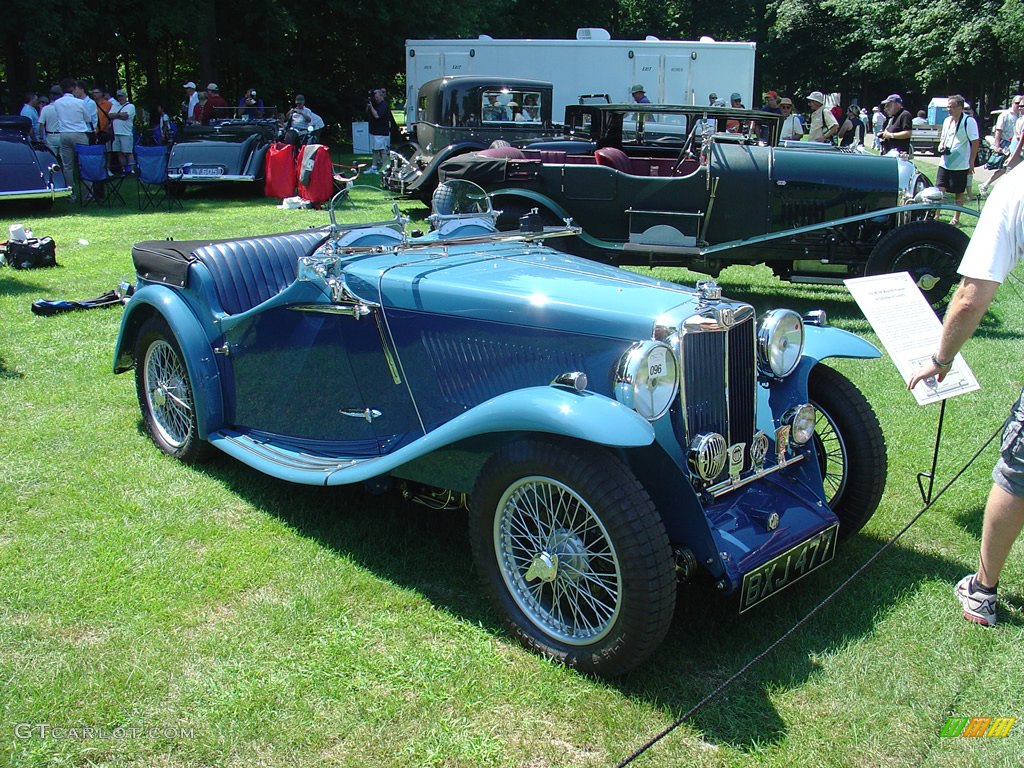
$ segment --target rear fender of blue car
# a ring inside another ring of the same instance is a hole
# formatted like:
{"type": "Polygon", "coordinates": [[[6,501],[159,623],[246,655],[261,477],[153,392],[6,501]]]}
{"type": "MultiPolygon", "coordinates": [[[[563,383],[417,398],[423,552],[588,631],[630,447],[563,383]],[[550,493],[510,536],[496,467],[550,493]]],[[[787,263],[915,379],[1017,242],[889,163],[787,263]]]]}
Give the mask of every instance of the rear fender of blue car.
{"type": "Polygon", "coordinates": [[[210,432],[223,426],[224,408],[220,374],[208,336],[196,315],[177,292],[165,286],[148,284],[137,290],[124,312],[115,349],[114,372],[119,373],[129,370],[134,366],[134,348],[140,329],[146,321],[154,317],[161,317],[171,330],[179,346],[192,383],[199,436],[205,438],[210,432]]]}

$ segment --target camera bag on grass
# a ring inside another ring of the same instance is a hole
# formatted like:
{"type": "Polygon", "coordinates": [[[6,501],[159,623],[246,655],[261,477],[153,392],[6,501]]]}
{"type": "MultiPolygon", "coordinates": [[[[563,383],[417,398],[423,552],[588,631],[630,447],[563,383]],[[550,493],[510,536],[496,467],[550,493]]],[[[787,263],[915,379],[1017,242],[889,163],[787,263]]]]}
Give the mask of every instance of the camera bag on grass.
{"type": "Polygon", "coordinates": [[[33,238],[23,241],[9,241],[3,246],[5,263],[18,270],[48,267],[53,267],[57,265],[55,254],[55,243],[51,237],[33,238]]]}

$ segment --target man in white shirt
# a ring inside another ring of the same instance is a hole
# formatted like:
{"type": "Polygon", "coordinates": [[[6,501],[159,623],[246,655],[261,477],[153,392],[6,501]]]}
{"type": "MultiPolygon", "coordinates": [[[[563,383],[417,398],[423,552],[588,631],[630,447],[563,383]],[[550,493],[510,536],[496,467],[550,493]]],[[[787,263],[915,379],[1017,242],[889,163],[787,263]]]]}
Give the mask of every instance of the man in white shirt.
{"type": "Polygon", "coordinates": [[[131,173],[133,166],[133,151],[134,125],[136,114],[136,107],[128,102],[127,93],[122,89],[118,89],[115,95],[116,102],[109,115],[113,129],[114,138],[111,144],[111,153],[117,153],[123,174],[131,173]]]}
{"type": "Polygon", "coordinates": [[[61,126],[60,143],[60,159],[67,178],[69,169],[77,177],[77,167],[73,148],[75,144],[89,144],[89,134],[95,131],[95,120],[90,115],[80,95],[84,95],[84,91],[76,81],[70,78],[65,78],[61,81],[62,97],[52,102],[61,126]]]}
{"type": "Polygon", "coordinates": [[[1007,149],[1015,132],[1016,123],[1021,114],[1022,95],[1015,95],[1012,100],[1010,108],[1000,113],[993,132],[997,151],[1004,155],[1007,154],[1007,149]]]}
{"type": "MultiPolygon", "coordinates": [[[[958,207],[964,204],[966,190],[969,185],[980,143],[978,125],[976,119],[964,113],[965,101],[962,95],[949,96],[947,103],[949,115],[944,121],[940,135],[938,150],[940,161],[936,177],[936,187],[944,191],[953,193],[958,207]]],[[[954,211],[951,222],[952,226],[960,226],[960,211],[954,211]]]]}
{"type": "Polygon", "coordinates": [[[196,107],[198,106],[199,100],[196,88],[196,84],[192,81],[188,81],[182,86],[185,90],[187,98],[187,103],[185,109],[185,118],[186,124],[193,124],[196,107]]]}
{"type": "MultiPolygon", "coordinates": [[[[980,324],[999,287],[1024,256],[1024,170],[1012,171],[986,203],[958,270],[963,277],[944,317],[940,341],[928,364],[914,374],[907,385],[910,389],[932,377],[942,381],[950,369],[953,359],[980,324]]],[[[978,570],[957,583],[956,591],[965,619],[988,627],[996,624],[997,588],[1001,573],[1013,545],[1024,526],[1024,394],[1023,390],[1006,421],[1000,446],[1000,456],[992,473],[993,481],[985,507],[978,570]]]]}
{"type": "Polygon", "coordinates": [[[784,97],[778,101],[778,105],[784,118],[781,128],[781,139],[800,141],[804,133],[799,115],[794,112],[793,103],[790,98],[784,97]]]}
{"type": "MultiPolygon", "coordinates": [[[[40,131],[43,135],[45,142],[55,156],[60,157],[60,148],[61,124],[54,105],[51,101],[40,110],[40,117],[39,119],[40,131]]],[[[58,87],[56,94],[51,88],[51,99],[55,101],[61,94],[58,87]]]]}

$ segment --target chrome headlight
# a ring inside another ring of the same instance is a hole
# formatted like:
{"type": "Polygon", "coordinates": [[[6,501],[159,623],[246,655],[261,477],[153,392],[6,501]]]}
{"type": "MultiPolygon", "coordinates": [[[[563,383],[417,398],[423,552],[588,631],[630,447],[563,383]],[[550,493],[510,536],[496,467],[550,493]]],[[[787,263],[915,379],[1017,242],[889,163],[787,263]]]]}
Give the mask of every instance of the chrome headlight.
{"type": "Polygon", "coordinates": [[[676,398],[679,384],[678,365],[675,355],[666,343],[655,341],[636,342],[620,359],[615,372],[615,392],[617,400],[650,421],[658,420],[668,409],[676,398]]]}
{"type": "Polygon", "coordinates": [[[767,313],[760,323],[757,334],[757,346],[759,366],[763,373],[782,378],[789,375],[795,369],[801,358],[804,339],[803,323],[800,315],[791,310],[777,309],[767,313]]]}
{"type": "Polygon", "coordinates": [[[782,423],[790,427],[789,439],[795,445],[804,445],[813,438],[816,416],[815,408],[809,404],[802,404],[789,408],[782,418],[782,423]]]}

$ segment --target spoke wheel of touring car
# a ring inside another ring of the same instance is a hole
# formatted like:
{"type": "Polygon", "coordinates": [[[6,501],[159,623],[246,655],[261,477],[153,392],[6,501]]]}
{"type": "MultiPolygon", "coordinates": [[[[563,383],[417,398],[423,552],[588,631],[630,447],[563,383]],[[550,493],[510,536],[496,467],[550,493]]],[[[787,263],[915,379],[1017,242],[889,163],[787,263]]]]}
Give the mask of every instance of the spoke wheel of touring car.
{"type": "Polygon", "coordinates": [[[887,459],[885,441],[877,416],[867,400],[857,387],[839,372],[823,364],[818,364],[811,371],[808,385],[810,402],[816,409],[815,433],[813,440],[823,480],[826,501],[840,520],[839,537],[843,539],[850,537],[862,528],[875,512],[885,486],[887,471],[887,459]]]}
{"type": "Polygon", "coordinates": [[[957,279],[957,270],[969,239],[962,231],[946,223],[935,221],[914,221],[893,230],[882,237],[872,250],[866,265],[866,275],[874,275],[907,271],[932,306],[940,305],[946,298],[957,279]]]}
{"type": "Polygon", "coordinates": [[[135,347],[135,374],[137,395],[147,430],[158,447],[165,453],[187,463],[195,463],[208,457],[212,451],[211,446],[199,437],[194,395],[189,375],[179,345],[164,321],[153,317],[142,326],[135,347]]]}
{"type": "Polygon", "coordinates": [[[471,504],[470,533],[476,567],[491,597],[515,637],[527,647],[587,672],[609,676],[620,675],[643,661],[658,647],[669,627],[675,605],[676,583],[672,554],[664,524],[643,487],[625,464],[602,449],[528,439],[505,446],[490,458],[478,477],[471,504]]]}

